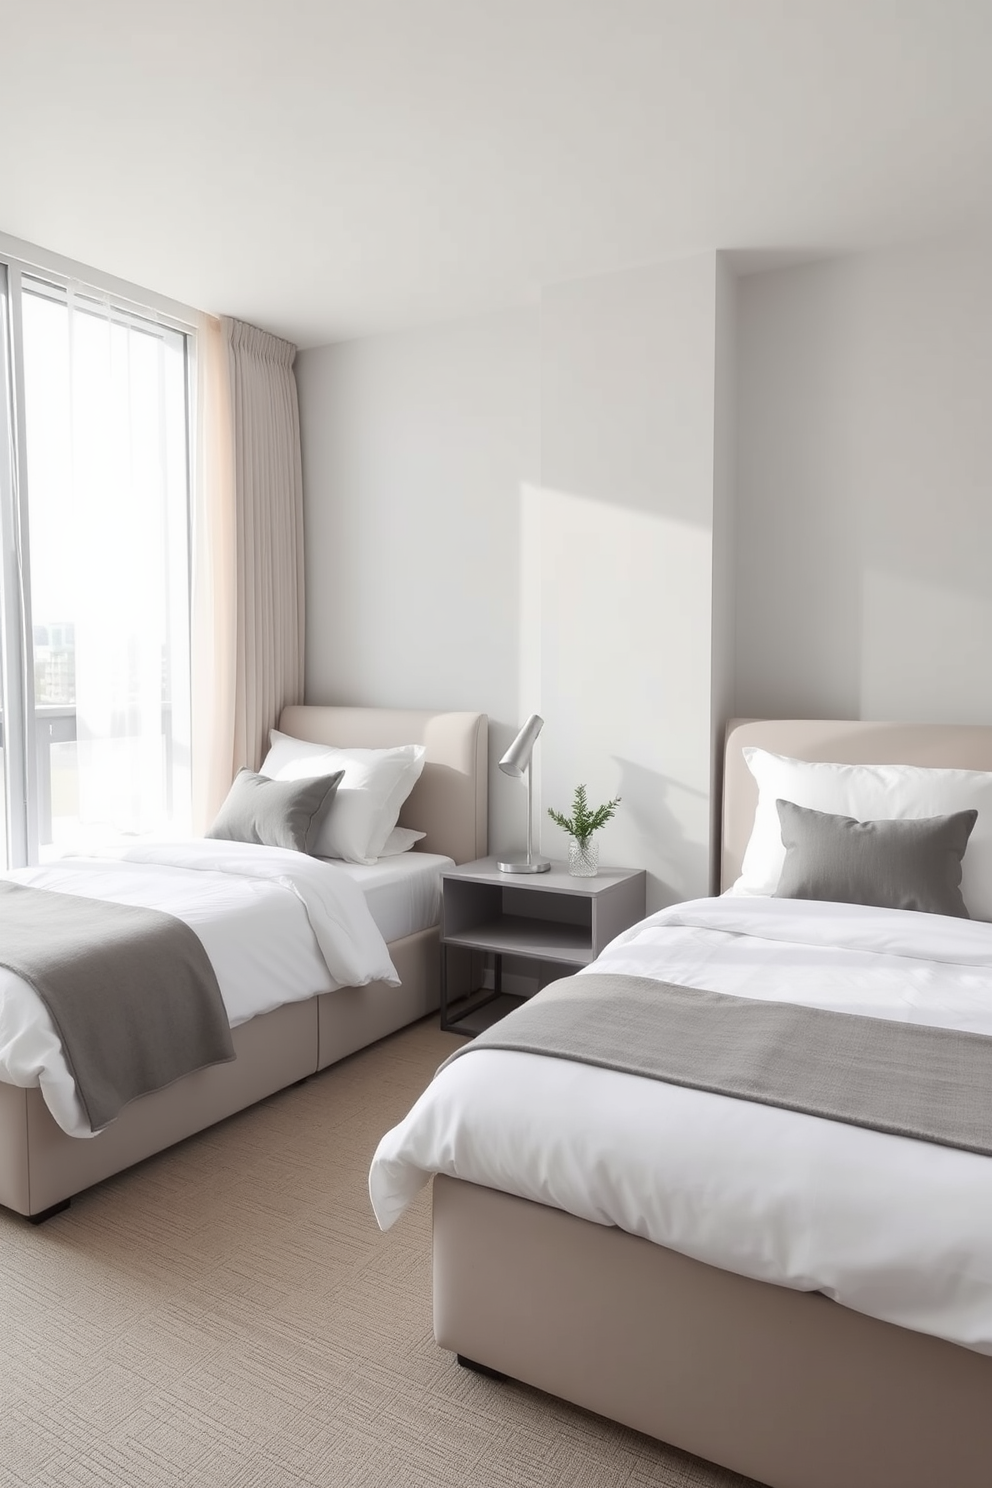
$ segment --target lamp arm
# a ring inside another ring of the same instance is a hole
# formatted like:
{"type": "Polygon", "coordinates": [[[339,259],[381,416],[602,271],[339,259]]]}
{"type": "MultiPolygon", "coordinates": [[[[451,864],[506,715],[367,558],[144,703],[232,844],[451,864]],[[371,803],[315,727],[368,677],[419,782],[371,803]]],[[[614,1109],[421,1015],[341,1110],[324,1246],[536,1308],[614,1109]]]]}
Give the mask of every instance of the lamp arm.
{"type": "Polygon", "coordinates": [[[528,865],[534,862],[533,850],[533,821],[532,798],[533,791],[532,772],[532,759],[529,759],[527,767],[527,861],[528,865]]]}

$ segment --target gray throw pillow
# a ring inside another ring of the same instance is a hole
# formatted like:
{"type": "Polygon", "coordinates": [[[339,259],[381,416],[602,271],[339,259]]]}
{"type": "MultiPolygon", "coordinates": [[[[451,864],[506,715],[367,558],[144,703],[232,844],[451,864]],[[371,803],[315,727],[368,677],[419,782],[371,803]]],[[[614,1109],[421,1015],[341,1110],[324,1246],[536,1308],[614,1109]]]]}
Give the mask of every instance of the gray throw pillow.
{"type": "Polygon", "coordinates": [[[781,799],[776,801],[786,855],[775,897],[852,903],[970,918],[960,890],[964,852],[978,815],[975,809],[932,818],[861,821],[805,808],[781,799]]]}
{"type": "Polygon", "coordinates": [[[309,852],[345,771],[294,781],[279,781],[242,768],[236,776],[228,795],[206,837],[309,852]]]}

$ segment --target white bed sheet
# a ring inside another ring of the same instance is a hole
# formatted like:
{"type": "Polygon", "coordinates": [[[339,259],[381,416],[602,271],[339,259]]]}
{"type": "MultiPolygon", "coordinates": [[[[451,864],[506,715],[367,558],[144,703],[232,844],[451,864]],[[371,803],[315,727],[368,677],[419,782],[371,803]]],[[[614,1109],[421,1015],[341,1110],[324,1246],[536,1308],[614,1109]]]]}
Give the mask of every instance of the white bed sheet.
{"type": "Polygon", "coordinates": [[[373,919],[387,943],[439,924],[442,874],[455,865],[451,857],[415,851],[379,859],[374,865],[339,864],[362,890],[373,919]]]}
{"type": "MultiPolygon", "coordinates": [[[[97,857],[65,859],[36,868],[18,870],[7,876],[30,886],[163,910],[185,921],[198,934],[212,962],[232,1028],[280,1005],[341,987],[381,980],[397,985],[399,979],[361,891],[342,867],[289,851],[224,842],[198,841],[103,849],[97,857]]],[[[34,989],[11,972],[0,967],[0,1081],[24,1087],[39,1085],[53,1117],[69,1135],[92,1136],[51,1018],[34,989]]]]}
{"type": "MultiPolygon", "coordinates": [[[[801,1290],[818,1290],[856,1310],[992,1355],[992,1158],[567,1061],[501,1051],[479,1051],[456,1061],[433,1082],[404,1121],[382,1139],[373,1162],[369,1188],[379,1224],[388,1229],[433,1172],[441,1172],[557,1207],[592,1221],[619,1227],[724,1269],[801,1290]]],[[[992,1034],[992,925],[903,912],[775,900],[693,900],[652,916],[614,941],[591,970],[655,977],[688,986],[992,1034]]]]}

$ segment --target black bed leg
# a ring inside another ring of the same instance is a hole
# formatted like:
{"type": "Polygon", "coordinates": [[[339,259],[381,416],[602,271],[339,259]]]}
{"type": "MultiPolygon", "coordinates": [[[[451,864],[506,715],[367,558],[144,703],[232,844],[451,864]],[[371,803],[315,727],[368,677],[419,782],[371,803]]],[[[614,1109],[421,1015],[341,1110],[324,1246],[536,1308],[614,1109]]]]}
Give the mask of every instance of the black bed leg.
{"type": "Polygon", "coordinates": [[[461,1354],[457,1354],[456,1358],[459,1366],[499,1382],[504,1382],[508,1376],[496,1370],[471,1359],[461,1354]]]}
{"type": "Polygon", "coordinates": [[[71,1199],[67,1198],[38,1213],[26,1216],[33,1225],[40,1225],[58,1214],[68,1209],[71,1203],[71,1199]]]}

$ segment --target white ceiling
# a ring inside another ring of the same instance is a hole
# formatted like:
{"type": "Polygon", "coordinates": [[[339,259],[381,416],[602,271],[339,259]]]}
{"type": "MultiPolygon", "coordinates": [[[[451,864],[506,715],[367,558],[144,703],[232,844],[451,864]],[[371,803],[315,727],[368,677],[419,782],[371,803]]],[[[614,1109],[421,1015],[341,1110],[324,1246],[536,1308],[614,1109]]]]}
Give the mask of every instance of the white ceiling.
{"type": "Polygon", "coordinates": [[[197,307],[242,317],[305,345],[524,301],[546,283],[715,247],[804,255],[992,227],[992,0],[163,0],[23,0],[3,6],[0,21],[0,229],[197,307]]]}

